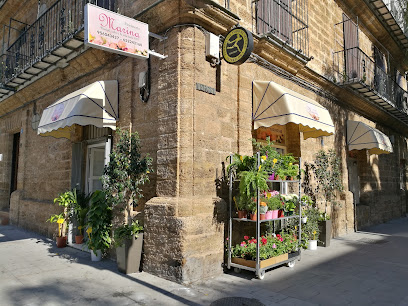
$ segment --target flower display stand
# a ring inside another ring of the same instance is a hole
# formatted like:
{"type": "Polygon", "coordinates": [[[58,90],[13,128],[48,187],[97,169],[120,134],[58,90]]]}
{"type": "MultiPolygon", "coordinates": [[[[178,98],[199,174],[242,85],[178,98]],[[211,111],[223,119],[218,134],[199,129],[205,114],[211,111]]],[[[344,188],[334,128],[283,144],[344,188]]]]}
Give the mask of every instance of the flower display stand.
{"type": "MultiPolygon", "coordinates": [[[[302,209],[300,201],[299,199],[298,204],[299,214],[297,215],[283,216],[281,215],[276,218],[263,220],[260,219],[260,194],[258,189],[257,202],[257,212],[253,219],[241,218],[232,218],[232,198],[234,182],[232,174],[230,172],[229,183],[229,221],[228,238],[229,236],[228,245],[228,260],[227,265],[228,269],[234,268],[237,273],[242,269],[255,272],[256,277],[260,279],[264,278],[266,270],[278,266],[286,264],[290,267],[294,267],[296,260],[301,260],[301,254],[299,244],[298,247],[298,251],[269,258],[265,260],[260,260],[259,252],[259,243],[257,243],[256,250],[256,260],[248,260],[232,256],[233,225],[233,221],[240,223],[241,222],[245,222],[254,223],[256,226],[256,241],[260,241],[261,233],[261,223],[266,222],[284,221],[295,218],[298,230],[298,237],[301,237],[301,223],[302,209]]],[[[282,183],[298,183],[298,195],[300,199],[301,187],[301,180],[268,180],[268,182],[284,184],[282,183]]],[[[260,153],[257,154],[258,164],[258,168],[260,164],[260,153]]],[[[299,177],[301,177],[300,168],[299,166],[299,177]]],[[[301,160],[299,157],[299,165],[301,164],[301,160]]],[[[298,245],[300,240],[299,238],[297,241],[298,245]]]]}

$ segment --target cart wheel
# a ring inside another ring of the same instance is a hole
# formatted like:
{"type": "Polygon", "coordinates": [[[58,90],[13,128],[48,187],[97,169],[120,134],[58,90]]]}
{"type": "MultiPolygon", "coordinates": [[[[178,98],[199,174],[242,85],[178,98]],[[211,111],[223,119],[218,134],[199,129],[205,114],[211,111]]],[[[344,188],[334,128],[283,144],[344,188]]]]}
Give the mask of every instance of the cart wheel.
{"type": "Polygon", "coordinates": [[[258,279],[263,280],[265,275],[265,271],[264,270],[260,272],[258,276],[257,274],[258,279]]]}
{"type": "Polygon", "coordinates": [[[287,265],[289,268],[293,268],[295,266],[296,262],[297,261],[292,261],[287,264],[287,265]]]}
{"type": "Polygon", "coordinates": [[[241,273],[241,269],[236,267],[234,269],[235,274],[236,273],[241,273]]]}

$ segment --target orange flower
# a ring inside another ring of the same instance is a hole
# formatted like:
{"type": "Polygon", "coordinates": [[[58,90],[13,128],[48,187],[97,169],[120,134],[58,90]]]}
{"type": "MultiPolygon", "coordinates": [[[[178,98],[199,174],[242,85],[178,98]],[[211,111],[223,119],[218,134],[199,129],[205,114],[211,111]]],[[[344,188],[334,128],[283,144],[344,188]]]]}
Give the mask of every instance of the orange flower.
{"type": "Polygon", "coordinates": [[[260,202],[260,205],[262,206],[266,206],[268,205],[264,202],[260,202]]]}

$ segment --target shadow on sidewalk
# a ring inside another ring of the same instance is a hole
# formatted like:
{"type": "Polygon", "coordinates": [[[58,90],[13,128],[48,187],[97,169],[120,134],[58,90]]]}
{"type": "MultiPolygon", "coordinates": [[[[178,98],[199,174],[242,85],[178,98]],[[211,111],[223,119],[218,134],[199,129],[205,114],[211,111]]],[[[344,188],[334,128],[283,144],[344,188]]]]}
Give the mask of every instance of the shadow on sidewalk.
{"type": "MultiPolygon", "coordinates": [[[[62,304],[80,302],[80,304],[96,303],[96,305],[112,304],[116,304],[120,305],[132,301],[144,304],[142,297],[138,291],[129,290],[129,286],[127,286],[128,291],[120,291],[114,292],[109,296],[100,296],[101,289],[109,285],[109,282],[101,282],[97,279],[84,279],[79,282],[70,282],[58,277],[58,270],[52,275],[52,279],[47,279],[45,283],[42,278],[36,275],[34,279],[42,280],[41,283],[24,287],[13,290],[9,290],[7,294],[13,305],[23,305],[28,304],[39,305],[41,301],[54,302],[62,304]],[[77,298],[75,295],[76,291],[81,293],[77,298]]],[[[31,240],[45,248],[49,257],[66,259],[70,264],[74,263],[93,267],[102,271],[108,271],[142,286],[146,289],[150,289],[157,293],[158,304],[160,304],[160,295],[161,295],[186,305],[199,305],[199,304],[153,284],[137,278],[137,273],[129,275],[118,272],[116,262],[108,259],[104,259],[99,262],[92,262],[90,258],[90,253],[69,247],[61,248],[56,247],[55,241],[25,230],[12,226],[0,226],[0,242],[12,242],[24,240],[31,240]]],[[[61,265],[68,265],[64,263],[61,265]]]]}

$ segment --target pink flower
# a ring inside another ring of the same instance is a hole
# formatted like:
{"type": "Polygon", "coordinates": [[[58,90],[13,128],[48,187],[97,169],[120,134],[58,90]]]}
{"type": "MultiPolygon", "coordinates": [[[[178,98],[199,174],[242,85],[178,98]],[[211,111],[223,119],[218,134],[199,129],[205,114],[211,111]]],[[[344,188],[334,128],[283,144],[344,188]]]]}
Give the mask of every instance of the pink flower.
{"type": "Polygon", "coordinates": [[[96,39],[92,41],[92,42],[96,44],[101,45],[103,44],[103,41],[100,39],[96,39]]]}
{"type": "Polygon", "coordinates": [[[276,249],[277,247],[275,243],[272,245],[272,248],[276,249]]]}
{"type": "Polygon", "coordinates": [[[119,49],[120,49],[124,50],[122,49],[126,48],[126,43],[122,41],[118,41],[117,45],[119,49]]]}
{"type": "Polygon", "coordinates": [[[244,239],[247,240],[249,239],[249,236],[244,236],[244,239]]]}
{"type": "Polygon", "coordinates": [[[240,246],[245,246],[246,244],[244,240],[243,242],[241,242],[240,246]]]}

